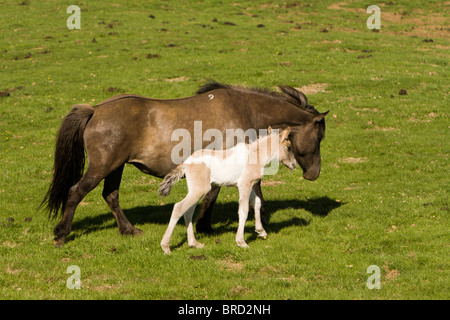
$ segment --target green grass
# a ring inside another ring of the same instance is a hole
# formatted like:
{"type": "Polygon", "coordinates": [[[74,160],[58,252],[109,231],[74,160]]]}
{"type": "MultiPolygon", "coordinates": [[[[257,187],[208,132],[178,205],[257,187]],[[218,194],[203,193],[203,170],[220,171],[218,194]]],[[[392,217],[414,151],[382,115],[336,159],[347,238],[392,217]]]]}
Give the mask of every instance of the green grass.
{"type": "Polygon", "coordinates": [[[0,91],[10,91],[10,96],[0,96],[0,299],[449,299],[449,137],[448,132],[449,52],[448,5],[442,2],[394,1],[380,5],[382,29],[377,33],[367,29],[365,8],[373,3],[354,1],[338,6],[329,1],[302,3],[294,1],[257,2],[251,1],[212,3],[205,1],[140,1],[89,2],[29,1],[0,1],[0,91]],[[51,242],[54,222],[36,210],[50,183],[56,133],[63,117],[75,103],[97,103],[117,93],[127,92],[158,98],[172,98],[190,96],[207,78],[226,83],[269,87],[284,84],[300,87],[320,84],[320,92],[307,94],[310,102],[321,112],[331,110],[327,118],[326,138],[322,144],[322,174],[315,183],[301,179],[301,172],[283,169],[275,176],[267,177],[263,191],[271,217],[268,241],[256,240],[253,219],[248,220],[245,237],[251,249],[239,249],[234,241],[237,224],[237,189],[222,189],[213,217],[214,236],[196,235],[206,248],[196,250],[187,247],[185,227],[179,223],[172,238],[172,255],[165,256],[158,245],[167,226],[173,203],[180,200],[186,192],[185,182],[176,185],[170,197],[162,199],[156,193],[160,179],[144,175],[132,166],[126,167],[121,188],[121,204],[129,220],[145,232],[140,238],[120,237],[114,219],[101,195],[101,185],[86,197],[77,210],[72,231],[65,246],[57,250],[51,242]],[[67,5],[78,4],[81,8],[81,30],[67,30],[67,5]],[[80,290],[66,289],[67,269],[70,264],[80,266],[82,286],[80,290]],[[381,272],[381,290],[369,290],[366,285],[369,265],[379,265],[381,272]],[[403,88],[408,95],[398,95],[403,88]]]}

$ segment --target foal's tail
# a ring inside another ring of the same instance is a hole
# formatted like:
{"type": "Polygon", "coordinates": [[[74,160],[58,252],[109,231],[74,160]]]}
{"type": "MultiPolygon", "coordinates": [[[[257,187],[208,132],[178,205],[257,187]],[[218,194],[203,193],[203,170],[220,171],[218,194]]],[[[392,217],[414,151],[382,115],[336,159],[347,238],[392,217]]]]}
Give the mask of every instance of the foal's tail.
{"type": "Polygon", "coordinates": [[[94,112],[94,108],[87,104],[75,105],[69,113],[64,119],[59,131],[57,138],[54,160],[54,169],[53,178],[50,187],[39,208],[44,207],[49,213],[49,217],[55,218],[61,210],[63,213],[66,206],[70,188],[80,180],[83,174],[85,161],[83,133],[87,124],[94,112]]]}
{"type": "Polygon", "coordinates": [[[166,175],[160,185],[158,192],[161,196],[165,197],[165,196],[169,195],[170,192],[173,185],[177,183],[180,179],[184,177],[185,173],[183,164],[176,167],[176,168],[166,175]]]}

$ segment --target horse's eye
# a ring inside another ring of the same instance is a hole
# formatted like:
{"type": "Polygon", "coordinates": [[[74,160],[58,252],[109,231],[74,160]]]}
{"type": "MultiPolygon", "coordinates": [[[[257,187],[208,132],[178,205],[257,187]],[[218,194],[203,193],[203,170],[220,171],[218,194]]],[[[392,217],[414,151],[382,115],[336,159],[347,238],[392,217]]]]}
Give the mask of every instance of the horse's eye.
{"type": "Polygon", "coordinates": [[[287,147],[287,151],[290,152],[291,152],[291,147],[287,147]]]}

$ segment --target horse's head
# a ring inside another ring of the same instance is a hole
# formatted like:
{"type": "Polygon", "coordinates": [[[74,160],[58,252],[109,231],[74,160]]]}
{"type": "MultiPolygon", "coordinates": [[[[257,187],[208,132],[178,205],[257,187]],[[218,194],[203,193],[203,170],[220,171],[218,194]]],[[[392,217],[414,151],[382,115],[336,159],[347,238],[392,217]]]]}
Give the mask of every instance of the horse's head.
{"type": "Polygon", "coordinates": [[[321,141],[324,137],[325,131],[325,116],[329,113],[328,112],[315,114],[311,120],[303,125],[294,127],[293,126],[291,136],[293,151],[296,159],[303,171],[303,175],[305,179],[313,181],[317,179],[319,176],[321,168],[321,162],[320,145],[321,141]]]}
{"type": "Polygon", "coordinates": [[[285,97],[285,99],[298,107],[305,112],[301,112],[301,125],[296,125],[291,128],[291,137],[293,152],[297,161],[303,170],[303,175],[305,179],[313,181],[317,179],[320,173],[321,165],[320,144],[325,134],[325,117],[329,111],[322,113],[318,112],[314,107],[308,104],[307,97],[300,91],[294,88],[287,86],[279,86],[285,97]]]}

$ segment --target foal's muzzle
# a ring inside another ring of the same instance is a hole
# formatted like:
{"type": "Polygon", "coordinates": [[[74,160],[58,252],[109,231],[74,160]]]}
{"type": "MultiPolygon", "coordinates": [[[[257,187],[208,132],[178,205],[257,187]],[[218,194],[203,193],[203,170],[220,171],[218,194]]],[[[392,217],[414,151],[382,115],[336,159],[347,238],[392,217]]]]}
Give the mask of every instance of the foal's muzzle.
{"type": "Polygon", "coordinates": [[[298,165],[297,161],[293,162],[290,162],[287,166],[290,170],[294,170],[297,166],[298,165]]]}

